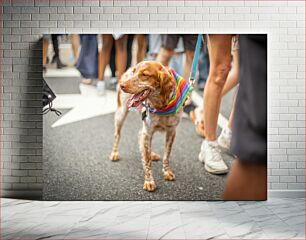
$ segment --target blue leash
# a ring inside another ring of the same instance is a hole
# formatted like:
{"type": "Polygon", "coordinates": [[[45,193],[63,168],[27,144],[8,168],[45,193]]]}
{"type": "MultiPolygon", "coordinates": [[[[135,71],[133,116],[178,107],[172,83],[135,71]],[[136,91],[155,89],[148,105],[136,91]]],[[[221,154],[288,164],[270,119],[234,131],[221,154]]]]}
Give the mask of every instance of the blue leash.
{"type": "Polygon", "coordinates": [[[189,80],[192,85],[194,85],[194,83],[197,67],[200,53],[201,47],[202,38],[202,34],[199,34],[197,40],[194,56],[192,66],[190,75],[189,80]]]}

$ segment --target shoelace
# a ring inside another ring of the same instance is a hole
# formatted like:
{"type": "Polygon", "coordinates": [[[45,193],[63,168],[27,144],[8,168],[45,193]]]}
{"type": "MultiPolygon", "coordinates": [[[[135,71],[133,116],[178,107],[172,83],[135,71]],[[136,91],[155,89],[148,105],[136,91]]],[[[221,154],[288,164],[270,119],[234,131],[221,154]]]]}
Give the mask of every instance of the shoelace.
{"type": "Polygon", "coordinates": [[[215,161],[222,161],[221,157],[220,156],[221,151],[218,146],[210,145],[213,158],[215,161]]]}

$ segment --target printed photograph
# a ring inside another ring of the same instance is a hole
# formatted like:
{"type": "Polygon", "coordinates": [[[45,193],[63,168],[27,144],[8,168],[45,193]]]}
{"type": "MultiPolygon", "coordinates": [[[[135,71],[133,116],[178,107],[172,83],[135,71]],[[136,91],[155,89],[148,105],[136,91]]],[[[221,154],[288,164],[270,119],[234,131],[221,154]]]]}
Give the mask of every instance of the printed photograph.
{"type": "Polygon", "coordinates": [[[112,34],[45,34],[42,41],[43,57],[43,172],[43,200],[97,200],[144,201],[148,200],[167,201],[236,200],[266,200],[267,194],[267,34],[135,34],[116,33],[112,34]]]}

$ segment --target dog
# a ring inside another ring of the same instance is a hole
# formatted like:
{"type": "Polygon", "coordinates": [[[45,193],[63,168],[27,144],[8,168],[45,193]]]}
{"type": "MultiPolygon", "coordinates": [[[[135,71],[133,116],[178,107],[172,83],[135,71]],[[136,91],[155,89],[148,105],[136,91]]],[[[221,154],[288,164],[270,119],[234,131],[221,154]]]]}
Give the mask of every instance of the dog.
{"type": "Polygon", "coordinates": [[[118,144],[119,144],[121,129],[128,112],[129,108],[142,108],[142,114],[143,126],[139,135],[139,145],[142,158],[144,173],[144,182],[143,189],[152,192],[157,188],[154,180],[151,166],[153,161],[159,160],[161,156],[151,151],[151,143],[154,132],[159,131],[165,132],[166,138],[165,148],[163,158],[163,165],[162,169],[165,180],[172,181],[175,179],[175,175],[169,164],[169,160],[172,147],[176,134],[176,129],[182,116],[183,105],[191,98],[189,96],[192,88],[185,80],[175,73],[173,69],[168,69],[158,62],[152,61],[144,61],[139,63],[134,67],[126,71],[122,76],[119,82],[120,88],[117,95],[117,109],[115,113],[115,126],[114,141],[110,158],[113,162],[119,160],[118,144]]]}

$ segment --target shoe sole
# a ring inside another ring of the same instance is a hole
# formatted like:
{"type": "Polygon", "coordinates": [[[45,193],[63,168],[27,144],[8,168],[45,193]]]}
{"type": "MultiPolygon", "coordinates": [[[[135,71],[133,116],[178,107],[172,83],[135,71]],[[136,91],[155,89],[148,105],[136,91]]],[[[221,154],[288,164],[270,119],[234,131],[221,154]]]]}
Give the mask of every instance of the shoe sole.
{"type": "Polygon", "coordinates": [[[217,171],[211,168],[205,164],[205,168],[207,172],[208,171],[210,173],[218,175],[224,174],[228,173],[229,170],[228,169],[224,170],[221,170],[217,171]]]}
{"type": "Polygon", "coordinates": [[[229,169],[222,170],[218,170],[220,171],[211,168],[205,164],[205,161],[204,156],[202,161],[201,158],[202,160],[201,155],[201,151],[198,156],[199,161],[203,163],[204,165],[205,170],[210,173],[219,175],[228,173],[229,169]]]}

